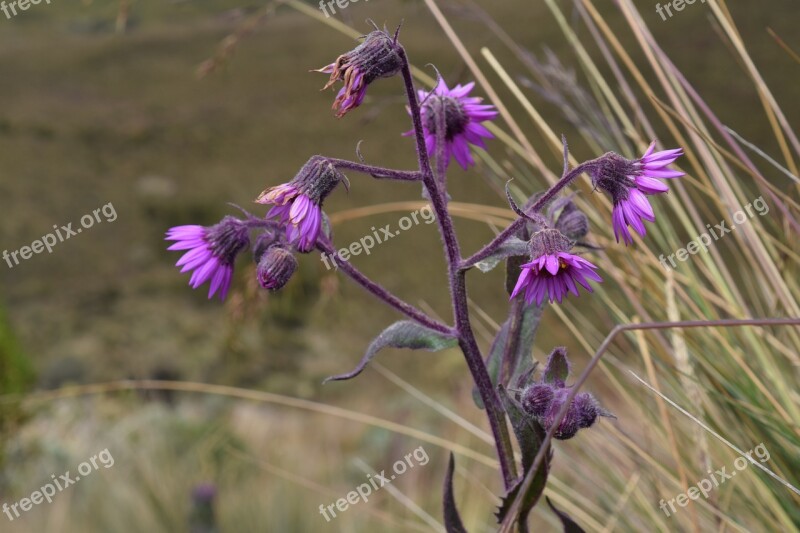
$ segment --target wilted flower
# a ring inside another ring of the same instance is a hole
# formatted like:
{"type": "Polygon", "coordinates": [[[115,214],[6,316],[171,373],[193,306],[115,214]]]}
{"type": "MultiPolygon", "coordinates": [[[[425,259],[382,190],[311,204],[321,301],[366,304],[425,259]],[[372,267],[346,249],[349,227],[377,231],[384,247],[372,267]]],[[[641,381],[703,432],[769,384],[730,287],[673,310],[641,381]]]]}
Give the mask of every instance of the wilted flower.
{"type": "Polygon", "coordinates": [[[403,63],[400,51],[400,47],[395,38],[386,31],[376,30],[365,36],[364,42],[351,51],[339,56],[335,62],[316,71],[330,74],[330,79],[323,89],[329,88],[337,81],[342,81],[344,84],[333,103],[333,109],[337,109],[336,116],[341,117],[354,108],[358,107],[365,97],[367,86],[377,79],[390,77],[396,74],[401,70],[403,63]]]}
{"type": "Polygon", "coordinates": [[[292,253],[281,246],[276,245],[269,248],[263,253],[258,263],[256,271],[258,281],[263,288],[271,290],[277,290],[285,286],[294,273],[298,265],[297,261],[292,253]]]}
{"type": "Polygon", "coordinates": [[[577,283],[583,285],[589,292],[593,291],[587,280],[603,281],[595,271],[597,266],[579,256],[569,253],[573,243],[557,230],[545,229],[536,233],[530,241],[531,261],[521,265],[522,271],[511,295],[512,299],[524,290],[526,304],[530,304],[535,301],[538,306],[547,298],[551,303],[556,300],[560,303],[570,290],[578,296],[577,283]]]}
{"type": "Polygon", "coordinates": [[[654,140],[640,159],[629,160],[614,153],[607,153],[602,162],[592,173],[594,185],[610,195],[613,203],[612,223],[617,243],[621,237],[626,246],[633,242],[629,226],[642,236],[646,235],[646,229],[643,221],[655,222],[654,213],[646,195],[668,192],[668,187],[655,178],[675,178],[683,176],[683,172],[671,170],[665,168],[683,154],[682,148],[654,152],[655,142],[654,140]]]}
{"type": "MultiPolygon", "coordinates": [[[[476,83],[472,82],[465,85],[458,85],[450,90],[442,78],[431,93],[420,89],[418,93],[421,104],[421,116],[428,153],[435,153],[438,126],[442,120],[445,128],[444,137],[445,141],[444,158],[449,162],[452,155],[465,170],[475,163],[470,151],[469,144],[486,149],[484,139],[495,137],[480,123],[495,118],[498,113],[493,105],[481,104],[482,98],[468,96],[476,83]]],[[[403,135],[408,136],[413,135],[413,130],[403,135]]]]}
{"type": "Polygon", "coordinates": [[[249,231],[247,225],[240,220],[227,215],[216,225],[209,227],[194,225],[177,226],[169,229],[165,240],[177,241],[167,248],[173,250],[188,250],[175,265],[182,267],[181,272],[194,271],[189,282],[194,289],[210,280],[209,299],[218,291],[220,299],[224,299],[230,287],[235,259],[238,254],[249,245],[249,231]]]}
{"type": "Polygon", "coordinates": [[[282,223],[286,225],[286,236],[290,243],[294,243],[300,252],[308,252],[314,248],[321,228],[322,220],[322,203],[339,182],[343,181],[347,187],[347,180],[328,159],[320,156],[313,156],[290,182],[273,187],[261,193],[256,202],[263,204],[271,204],[275,206],[267,213],[267,218],[278,217],[282,223]]]}
{"type": "MultiPolygon", "coordinates": [[[[549,357],[540,381],[529,385],[522,393],[521,402],[523,409],[540,423],[546,431],[553,427],[559,412],[565,403],[570,391],[565,382],[570,372],[565,349],[560,347],[554,350],[549,357]]],[[[594,424],[598,416],[613,416],[599,405],[596,399],[589,393],[583,392],[576,395],[554,434],[554,438],[562,440],[571,438],[581,429],[588,428],[594,424]]]]}

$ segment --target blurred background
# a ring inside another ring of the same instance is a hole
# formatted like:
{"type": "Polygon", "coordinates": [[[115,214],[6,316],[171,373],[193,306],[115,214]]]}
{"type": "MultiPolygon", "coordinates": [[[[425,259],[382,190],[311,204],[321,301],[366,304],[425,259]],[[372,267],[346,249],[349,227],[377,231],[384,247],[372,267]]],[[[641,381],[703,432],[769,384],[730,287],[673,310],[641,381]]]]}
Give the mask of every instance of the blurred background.
{"type": "MultiPolygon", "coordinates": [[[[399,317],[311,253],[301,258],[300,269],[285,290],[270,295],[258,288],[249,256],[240,257],[231,293],[224,303],[189,288],[163,238],[167,227],[184,224],[210,225],[236,210],[229,202],[260,213],[252,201],[264,188],[289,180],[312,153],[355,160],[356,143],[369,163],[408,170],[416,164],[400,80],[376,81],[363,107],[335,120],[325,75],[308,72],[332,62],[370,28],[366,18],[393,28],[403,21],[401,39],[425,84],[434,64],[451,85],[476,78],[430,9],[432,1],[362,0],[326,18],[313,2],[246,3],[216,0],[154,2],[86,0],[73,3],[52,1],[0,21],[0,249],[13,251],[110,203],[117,215],[13,267],[0,261],[0,500],[11,504],[107,448],[115,462],[12,521],[0,515],[1,531],[431,531],[441,527],[441,485],[449,449],[456,452],[456,495],[469,531],[490,531],[500,485],[484,415],[473,403],[469,373],[458,350],[433,353],[388,350],[356,381],[320,385],[326,376],[352,369],[376,334],[399,317]],[[422,445],[431,460],[328,523],[318,511],[363,483],[370,468],[380,472],[422,445]],[[184,391],[125,386],[120,380],[184,381],[184,391]]],[[[614,150],[633,158],[657,135],[660,148],[686,147],[685,178],[674,193],[654,201],[661,218],[652,233],[629,249],[612,244],[607,201],[581,183],[580,206],[592,212],[592,242],[610,249],[596,254],[607,281],[598,293],[546,311],[532,356],[539,361],[556,345],[566,345],[578,372],[615,324],[635,321],[797,315],[797,230],[789,222],[797,213],[796,142],[788,131],[799,119],[798,5],[795,0],[691,5],[664,22],[649,1],[438,1],[437,5],[513,120],[497,119],[497,138],[468,173],[453,165],[448,178],[463,249],[470,254],[512,219],[501,186],[512,177],[519,200],[545,188],[561,165],[557,138],[565,132],[578,162],[614,150]],[[657,262],[761,194],[772,211],[674,271],[666,272],[657,262]],[[722,123],[751,145],[739,145],[751,163],[725,145],[722,123]],[[677,78],[679,70],[716,116],[712,121],[677,78]]],[[[707,475],[705,470],[731,464],[736,455],[629,377],[632,369],[748,451],[763,441],[773,454],[768,466],[797,486],[800,467],[797,331],[777,329],[631,335],[619,341],[587,386],[617,417],[558,445],[548,496],[589,531],[789,531],[800,521],[797,496],[755,468],[670,518],[657,507],[707,475]]],[[[402,298],[450,322],[446,273],[436,225],[419,224],[351,262],[402,298]]],[[[419,188],[352,174],[350,193],[340,188],[325,202],[340,248],[422,206],[419,188]]],[[[487,348],[508,310],[502,269],[468,275],[473,318],[482,347],[487,348]]],[[[537,531],[558,530],[556,517],[540,504],[531,517],[537,531]]]]}

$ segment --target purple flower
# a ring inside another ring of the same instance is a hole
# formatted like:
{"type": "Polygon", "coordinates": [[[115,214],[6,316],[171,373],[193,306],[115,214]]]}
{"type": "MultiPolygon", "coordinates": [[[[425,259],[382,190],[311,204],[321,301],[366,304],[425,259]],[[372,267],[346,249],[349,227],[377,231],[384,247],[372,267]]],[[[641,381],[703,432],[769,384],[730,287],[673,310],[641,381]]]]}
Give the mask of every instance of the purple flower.
{"type": "Polygon", "coordinates": [[[188,250],[176,264],[184,272],[193,271],[189,284],[195,289],[210,280],[209,299],[219,292],[220,299],[225,299],[231,284],[234,263],[237,255],[249,245],[248,227],[243,221],[227,215],[216,225],[209,227],[194,225],[177,226],[169,229],[166,234],[166,240],[176,241],[167,250],[188,250]]]}
{"type": "Polygon", "coordinates": [[[273,204],[272,209],[267,213],[267,218],[278,217],[286,227],[286,236],[288,241],[295,244],[300,252],[309,252],[314,248],[322,225],[322,202],[341,180],[347,185],[347,179],[325,157],[313,156],[290,182],[273,187],[261,193],[256,202],[263,204],[273,204]]]}
{"type": "Polygon", "coordinates": [[[681,148],[654,152],[655,141],[653,141],[643,156],[636,160],[629,160],[613,153],[607,154],[600,166],[592,173],[595,186],[609,193],[613,201],[612,224],[617,243],[621,237],[626,246],[634,242],[628,227],[632,228],[643,237],[646,233],[644,221],[655,222],[655,215],[646,196],[668,192],[668,187],[658,179],[683,177],[683,172],[665,169],[684,153],[681,148]]]}
{"type": "Polygon", "coordinates": [[[278,290],[285,286],[294,273],[298,265],[297,261],[290,251],[280,246],[272,246],[265,251],[259,260],[256,271],[258,281],[263,288],[271,290],[278,290]]]}
{"type": "Polygon", "coordinates": [[[330,74],[330,79],[323,89],[330,88],[336,81],[341,81],[345,84],[340,90],[333,104],[337,118],[341,118],[349,111],[359,106],[365,97],[368,85],[380,78],[390,77],[398,73],[402,67],[403,63],[400,53],[400,47],[395,38],[385,31],[377,30],[365,35],[364,42],[353,50],[338,57],[336,61],[316,71],[330,74]]]}
{"type": "MultiPolygon", "coordinates": [[[[447,86],[441,77],[436,87],[431,93],[422,90],[418,92],[421,103],[421,116],[428,153],[435,153],[438,125],[443,124],[445,129],[444,136],[445,141],[444,158],[449,162],[452,155],[465,170],[475,164],[469,148],[469,144],[486,149],[484,139],[495,137],[480,122],[494,119],[498,114],[494,106],[481,104],[482,98],[468,96],[476,83],[472,82],[465,85],[458,85],[451,90],[447,86]]],[[[408,137],[413,134],[413,130],[403,134],[408,137]]]]}
{"type": "Polygon", "coordinates": [[[511,300],[524,291],[525,302],[529,305],[535,301],[536,305],[541,305],[544,300],[561,302],[570,291],[578,295],[577,283],[583,286],[590,292],[593,291],[587,280],[603,281],[595,271],[596,266],[587,260],[570,253],[572,242],[557,230],[546,229],[538,232],[531,238],[531,261],[520,266],[522,270],[511,296],[511,300]]]}

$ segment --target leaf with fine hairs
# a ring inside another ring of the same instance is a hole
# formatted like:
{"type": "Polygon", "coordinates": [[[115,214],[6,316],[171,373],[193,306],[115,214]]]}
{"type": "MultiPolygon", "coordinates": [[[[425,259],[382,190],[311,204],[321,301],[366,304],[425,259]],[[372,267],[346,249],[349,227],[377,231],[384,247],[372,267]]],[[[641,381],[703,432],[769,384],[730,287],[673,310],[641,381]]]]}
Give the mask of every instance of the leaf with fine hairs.
{"type": "Polygon", "coordinates": [[[386,328],[369,346],[365,354],[355,369],[348,373],[328,377],[323,383],[352,379],[361,373],[369,362],[375,357],[380,350],[386,347],[420,349],[433,352],[456,346],[457,339],[443,334],[411,321],[399,321],[386,328]]]}

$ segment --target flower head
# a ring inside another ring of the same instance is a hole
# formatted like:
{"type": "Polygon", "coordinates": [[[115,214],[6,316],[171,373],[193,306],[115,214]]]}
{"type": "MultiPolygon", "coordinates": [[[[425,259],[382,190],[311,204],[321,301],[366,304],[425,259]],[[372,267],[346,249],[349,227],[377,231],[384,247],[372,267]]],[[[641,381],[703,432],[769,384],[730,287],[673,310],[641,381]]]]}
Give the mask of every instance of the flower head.
{"type": "Polygon", "coordinates": [[[613,203],[612,224],[617,243],[621,237],[626,246],[634,242],[628,227],[633,229],[641,236],[646,235],[646,229],[643,221],[655,222],[654,211],[645,195],[661,194],[668,191],[668,187],[657,178],[675,178],[683,176],[683,172],[665,169],[684,153],[681,148],[654,152],[655,142],[654,140],[640,159],[629,160],[614,153],[606,154],[602,162],[592,174],[594,185],[610,195],[613,203]]]}
{"type": "Polygon", "coordinates": [[[297,261],[292,253],[284,247],[275,245],[270,247],[263,253],[258,261],[256,272],[258,281],[263,288],[271,290],[277,290],[285,286],[294,273],[298,265],[297,261]]]}
{"type": "Polygon", "coordinates": [[[224,299],[230,287],[235,257],[249,245],[249,231],[247,225],[240,220],[227,215],[216,225],[209,227],[194,225],[175,226],[167,231],[166,240],[177,241],[168,247],[169,250],[188,250],[175,265],[181,267],[181,272],[193,271],[189,284],[195,289],[210,280],[209,299],[219,292],[220,299],[224,299]]]}
{"type": "MultiPolygon", "coordinates": [[[[560,411],[565,404],[571,388],[566,385],[566,380],[570,373],[570,366],[566,356],[566,349],[559,347],[552,352],[542,373],[540,381],[532,383],[522,391],[521,402],[523,409],[537,421],[546,431],[552,428],[560,411]]],[[[557,427],[553,437],[562,440],[572,438],[581,429],[591,427],[599,416],[614,417],[607,411],[600,407],[596,399],[588,391],[577,394],[568,408],[566,414],[557,427]]]]}
{"type": "MultiPolygon", "coordinates": [[[[481,123],[495,118],[498,113],[493,105],[481,104],[482,98],[468,96],[476,83],[472,82],[465,85],[458,85],[450,90],[441,77],[436,87],[431,93],[421,90],[417,93],[421,102],[421,116],[428,153],[435,153],[437,135],[440,123],[444,128],[444,158],[449,162],[452,155],[465,170],[475,163],[469,148],[469,144],[486,149],[484,139],[495,137],[481,123]]],[[[405,132],[406,136],[412,135],[413,131],[405,132]]]]}
{"type": "Polygon", "coordinates": [[[540,305],[546,299],[561,302],[570,291],[578,295],[577,283],[582,285],[590,292],[593,291],[587,280],[603,281],[595,271],[597,266],[579,256],[569,253],[573,243],[557,230],[551,229],[542,229],[533,236],[530,243],[531,261],[520,266],[522,271],[511,295],[512,299],[524,291],[526,303],[540,305]]]}
{"type": "Polygon", "coordinates": [[[330,74],[330,79],[323,89],[329,88],[337,81],[341,81],[345,84],[340,90],[333,104],[333,109],[337,110],[336,116],[340,118],[349,111],[359,106],[365,97],[367,86],[377,79],[393,76],[401,70],[403,63],[399,45],[395,37],[383,30],[376,30],[365,36],[364,42],[351,51],[339,56],[334,62],[316,71],[330,74]]]}
{"type": "Polygon", "coordinates": [[[571,240],[575,241],[579,241],[585,237],[589,231],[589,222],[588,218],[577,206],[574,202],[571,197],[566,197],[555,200],[548,210],[548,216],[553,221],[554,227],[571,240]]]}
{"type": "Polygon", "coordinates": [[[273,204],[272,209],[267,213],[267,218],[278,217],[282,223],[286,225],[286,236],[289,242],[294,243],[300,252],[308,252],[314,248],[321,228],[322,220],[322,203],[339,182],[343,181],[347,187],[347,180],[328,159],[320,156],[313,156],[291,181],[266,190],[255,201],[262,204],[273,204]]]}

